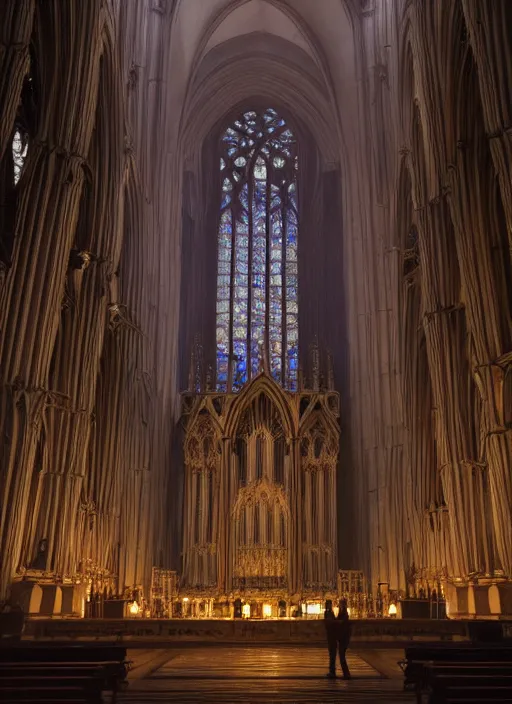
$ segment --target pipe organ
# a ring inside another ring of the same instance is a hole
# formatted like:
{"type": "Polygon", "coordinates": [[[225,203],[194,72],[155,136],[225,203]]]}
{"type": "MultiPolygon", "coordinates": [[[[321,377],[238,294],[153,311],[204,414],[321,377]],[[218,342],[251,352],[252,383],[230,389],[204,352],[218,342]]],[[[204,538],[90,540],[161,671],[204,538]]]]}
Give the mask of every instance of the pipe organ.
{"type": "Polygon", "coordinates": [[[288,391],[280,387],[267,372],[262,372],[238,393],[184,393],[183,400],[185,474],[183,552],[180,598],[186,603],[202,600],[210,605],[210,615],[226,615],[236,601],[251,603],[256,616],[263,606],[277,615],[289,613],[294,604],[334,597],[337,593],[336,510],[336,482],[339,440],[339,395],[333,391],[288,391]]]}

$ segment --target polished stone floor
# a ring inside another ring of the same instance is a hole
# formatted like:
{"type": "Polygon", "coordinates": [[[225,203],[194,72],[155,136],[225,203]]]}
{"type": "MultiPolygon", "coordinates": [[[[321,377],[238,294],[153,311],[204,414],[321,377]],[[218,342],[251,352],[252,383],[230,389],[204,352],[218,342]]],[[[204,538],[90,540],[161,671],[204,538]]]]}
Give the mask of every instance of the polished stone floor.
{"type": "Polygon", "coordinates": [[[339,678],[333,681],[326,678],[327,654],[323,648],[293,647],[219,647],[193,648],[181,651],[147,677],[132,681],[129,688],[118,700],[124,704],[178,703],[247,704],[297,703],[332,704],[336,702],[356,703],[393,704],[414,701],[414,697],[402,690],[401,676],[386,677],[369,664],[371,657],[350,652],[347,659],[352,675],[350,682],[339,678]]]}

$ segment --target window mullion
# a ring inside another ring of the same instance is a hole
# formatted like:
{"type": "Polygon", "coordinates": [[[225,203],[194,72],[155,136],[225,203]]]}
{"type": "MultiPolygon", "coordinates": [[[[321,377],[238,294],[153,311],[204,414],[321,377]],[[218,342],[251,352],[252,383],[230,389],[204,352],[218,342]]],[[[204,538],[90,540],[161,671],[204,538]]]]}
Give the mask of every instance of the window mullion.
{"type": "Polygon", "coordinates": [[[252,377],[252,356],[251,337],[252,317],[253,261],[253,177],[253,170],[251,169],[248,175],[248,281],[247,304],[247,345],[246,356],[247,378],[249,382],[252,377]]]}
{"type": "Polygon", "coordinates": [[[287,220],[286,196],[281,198],[282,218],[282,250],[281,261],[282,283],[281,310],[282,308],[281,333],[282,346],[281,351],[281,375],[283,387],[286,387],[286,366],[287,342],[287,311],[286,278],[287,220]]]}
{"type": "Polygon", "coordinates": [[[265,205],[266,209],[265,218],[266,253],[265,262],[265,319],[264,342],[266,348],[264,353],[267,357],[271,369],[270,334],[270,270],[271,240],[270,209],[271,195],[270,162],[267,165],[266,191],[266,200],[265,205]]]}
{"type": "Polygon", "coordinates": [[[234,332],[234,304],[235,292],[236,262],[235,250],[236,242],[236,220],[233,209],[234,202],[230,210],[231,218],[231,251],[230,274],[230,289],[229,312],[229,339],[228,368],[227,393],[231,393],[233,384],[233,372],[234,350],[233,342],[234,332]]]}

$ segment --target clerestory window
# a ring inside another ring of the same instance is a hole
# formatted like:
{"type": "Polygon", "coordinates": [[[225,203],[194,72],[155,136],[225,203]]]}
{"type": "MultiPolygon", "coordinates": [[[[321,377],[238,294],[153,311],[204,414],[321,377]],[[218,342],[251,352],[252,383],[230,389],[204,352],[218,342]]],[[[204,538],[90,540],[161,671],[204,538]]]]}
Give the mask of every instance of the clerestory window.
{"type": "Polygon", "coordinates": [[[27,136],[22,134],[20,130],[16,128],[12,142],[12,151],[14,170],[14,185],[16,185],[20,179],[28,149],[28,141],[27,136]]]}
{"type": "Polygon", "coordinates": [[[222,391],[237,391],[259,372],[266,356],[273,378],[289,390],[297,388],[298,361],[298,292],[297,247],[298,218],[297,189],[298,160],[296,139],[283,118],[270,108],[261,112],[249,111],[240,116],[223,134],[220,164],[222,186],[218,244],[217,312],[217,390],[222,391]]]}

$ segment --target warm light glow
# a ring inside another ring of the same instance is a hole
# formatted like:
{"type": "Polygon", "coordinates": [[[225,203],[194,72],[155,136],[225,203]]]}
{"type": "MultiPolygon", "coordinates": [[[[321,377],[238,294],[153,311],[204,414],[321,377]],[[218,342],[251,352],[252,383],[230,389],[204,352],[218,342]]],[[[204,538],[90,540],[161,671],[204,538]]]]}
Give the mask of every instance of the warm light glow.
{"type": "Polygon", "coordinates": [[[322,604],[320,603],[310,603],[306,605],[306,610],[307,614],[314,615],[320,615],[322,611],[322,604]]]}
{"type": "Polygon", "coordinates": [[[263,607],[263,616],[267,618],[271,617],[272,613],[272,608],[270,604],[264,604],[263,607]]]}
{"type": "Polygon", "coordinates": [[[347,611],[349,618],[351,615],[351,608],[349,607],[347,607],[347,611]]]}
{"type": "Polygon", "coordinates": [[[396,616],[397,614],[397,608],[395,604],[393,603],[392,602],[389,606],[388,613],[389,616],[396,616]]]}
{"type": "Polygon", "coordinates": [[[190,600],[189,599],[188,597],[184,597],[183,600],[184,603],[186,603],[190,600]]]}
{"type": "Polygon", "coordinates": [[[244,604],[242,607],[242,614],[244,618],[249,618],[251,614],[251,611],[250,604],[244,604]]]}
{"type": "Polygon", "coordinates": [[[131,615],[137,615],[139,612],[139,606],[137,602],[135,601],[131,603],[129,607],[129,611],[131,615]]]}

